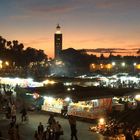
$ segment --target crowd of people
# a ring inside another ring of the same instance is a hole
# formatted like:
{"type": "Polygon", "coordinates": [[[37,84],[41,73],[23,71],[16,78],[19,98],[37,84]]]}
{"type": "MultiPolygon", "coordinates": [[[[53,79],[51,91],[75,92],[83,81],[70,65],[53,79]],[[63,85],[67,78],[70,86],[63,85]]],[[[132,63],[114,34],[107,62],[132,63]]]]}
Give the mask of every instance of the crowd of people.
{"type": "Polygon", "coordinates": [[[135,81],[137,80],[133,80],[133,77],[131,81],[130,79],[125,80],[120,78],[121,79],[117,78],[119,79],[112,79],[114,80],[110,79],[106,80],[101,80],[99,81],[99,85],[97,86],[102,87],[117,88],[136,88],[134,89],[140,88],[140,80],[135,81]]]}
{"type": "MultiPolygon", "coordinates": [[[[39,122],[39,124],[36,130],[35,129],[34,138],[36,140],[60,140],[60,137],[65,134],[64,133],[63,129],[60,123],[55,118],[53,114],[51,114],[48,120],[46,125],[43,125],[42,122],[39,122]]],[[[16,112],[16,108],[14,104],[13,104],[10,109],[11,109],[11,114],[9,120],[11,120],[9,125],[8,130],[9,140],[20,140],[21,138],[19,130],[19,126],[23,124],[22,123],[18,124],[20,122],[18,121],[17,123],[16,112]]],[[[68,120],[70,126],[71,134],[71,140],[78,140],[77,134],[76,121],[75,117],[74,116],[70,116],[69,115],[68,120]]],[[[21,122],[27,121],[26,120],[27,112],[25,108],[23,107],[24,108],[20,111],[21,115],[21,122]]],[[[2,137],[2,134],[0,130],[0,137],[2,137]]]]}
{"type": "MultiPolygon", "coordinates": [[[[61,135],[65,134],[64,133],[64,132],[61,125],[60,125],[59,121],[58,121],[55,119],[53,114],[51,114],[49,118],[46,126],[44,125],[40,122],[37,128],[37,129],[34,134],[34,139],[37,140],[59,140],[61,135]]],[[[15,104],[13,103],[8,102],[8,103],[5,109],[5,118],[6,118],[11,121],[10,122],[8,129],[9,140],[20,140],[21,138],[20,139],[19,124],[18,125],[19,121],[17,123],[17,112],[18,112],[15,104]]],[[[69,116],[68,121],[70,126],[71,132],[71,140],[76,139],[74,140],[78,140],[77,136],[76,121],[75,117],[73,116],[69,116]]],[[[24,105],[23,107],[20,111],[21,117],[21,123],[27,121],[28,116],[27,111],[24,105]]],[[[2,133],[0,131],[0,137],[2,137],[2,133]]]]}
{"type": "Polygon", "coordinates": [[[106,124],[101,125],[99,124],[96,126],[89,128],[92,130],[99,133],[103,134],[106,138],[108,140],[139,140],[140,138],[140,127],[136,125],[131,125],[130,123],[124,122],[120,122],[114,119],[109,120],[106,124]]]}
{"type": "Polygon", "coordinates": [[[9,126],[8,132],[9,138],[11,140],[20,140],[19,127],[19,125],[14,123],[15,122],[11,122],[9,126]]]}
{"type": "MultiPolygon", "coordinates": [[[[13,103],[11,106],[9,105],[5,113],[6,113],[6,118],[10,120],[10,125],[9,123],[8,130],[9,140],[20,140],[19,125],[17,122],[17,118],[16,114],[17,110],[16,112],[16,107],[13,103]]],[[[25,120],[27,113],[27,112],[25,108],[24,107],[21,111],[21,122],[27,121],[26,120],[26,118],[25,120]],[[22,119],[23,118],[25,119],[22,119]]],[[[0,133],[0,140],[2,136],[3,136],[1,130],[0,133]]]]}
{"type": "MultiPolygon", "coordinates": [[[[59,140],[61,135],[65,134],[64,133],[63,129],[58,120],[57,122],[56,119],[55,119],[53,114],[51,114],[48,120],[47,126],[45,126],[40,122],[38,126],[36,131],[35,132],[34,136],[35,140],[59,140]]],[[[78,140],[77,136],[76,121],[75,117],[73,116],[69,116],[68,120],[70,125],[71,133],[71,140],[73,140],[75,137],[75,140],[78,140]]]]}
{"type": "Polygon", "coordinates": [[[36,131],[35,132],[34,136],[35,140],[59,140],[60,136],[63,135],[63,131],[62,127],[59,122],[60,121],[56,121],[56,119],[55,119],[53,114],[51,114],[48,120],[47,126],[45,126],[40,122],[36,131]]]}
{"type": "MultiPolygon", "coordinates": [[[[16,107],[13,103],[10,108],[9,106],[9,113],[8,111],[9,115],[8,113],[9,118],[7,119],[11,119],[11,120],[8,131],[9,139],[12,140],[20,140],[19,127],[19,125],[17,123],[16,108],[16,107]]],[[[27,121],[27,111],[24,106],[20,112],[21,114],[21,122],[23,122],[27,121]]]]}

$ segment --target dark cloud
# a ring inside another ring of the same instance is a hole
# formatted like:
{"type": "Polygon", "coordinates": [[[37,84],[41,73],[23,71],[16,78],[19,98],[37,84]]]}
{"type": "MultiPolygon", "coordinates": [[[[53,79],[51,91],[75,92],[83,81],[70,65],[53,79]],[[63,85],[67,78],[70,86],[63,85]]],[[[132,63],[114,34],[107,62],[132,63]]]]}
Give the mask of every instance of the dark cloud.
{"type": "MultiPolygon", "coordinates": [[[[78,9],[83,8],[87,9],[87,12],[90,8],[93,12],[93,9],[99,8],[103,9],[107,9],[117,7],[118,11],[120,9],[124,10],[128,8],[128,6],[138,6],[140,5],[140,1],[138,0],[58,0],[23,0],[14,0],[12,5],[14,5],[14,7],[21,10],[21,12],[14,17],[13,15],[12,18],[21,19],[27,18],[33,16],[44,16],[50,14],[56,14],[70,12],[78,9]]],[[[93,14],[97,13],[99,13],[95,10],[93,14]]],[[[83,12],[82,10],[81,13],[83,12]]]]}
{"type": "Polygon", "coordinates": [[[139,50],[140,48],[140,47],[138,48],[134,48],[130,50],[139,50]]]}
{"type": "Polygon", "coordinates": [[[74,9],[76,7],[77,7],[75,2],[73,1],[75,0],[58,0],[60,1],[56,0],[28,0],[20,1],[16,0],[17,7],[18,5],[19,7],[20,8],[26,11],[27,12],[43,13],[49,13],[53,12],[57,13],[60,12],[64,12],[74,9]]]}
{"type": "Polygon", "coordinates": [[[72,11],[77,8],[79,7],[76,1],[75,3],[74,0],[58,0],[60,1],[56,0],[23,0],[25,1],[19,0],[15,0],[14,2],[13,0],[12,6],[13,4],[16,10],[17,8],[17,11],[21,11],[15,14],[16,15],[11,15],[10,18],[13,19],[26,19],[34,17],[38,17],[37,16],[41,18],[42,16],[42,18],[48,16],[46,15],[57,14],[61,14],[72,11]]]}
{"type": "Polygon", "coordinates": [[[132,6],[130,7],[135,6],[140,6],[140,1],[138,0],[99,0],[98,2],[97,0],[96,6],[99,8],[106,8],[104,9],[108,8],[117,7],[120,9],[122,6],[124,9],[129,7],[132,6]]]}
{"type": "Polygon", "coordinates": [[[62,6],[64,5],[60,6],[51,6],[53,7],[48,6],[50,7],[42,5],[40,6],[36,6],[35,8],[35,6],[29,9],[28,10],[28,11],[36,14],[37,13],[45,13],[43,14],[47,13],[45,14],[52,13],[57,13],[66,12],[74,9],[75,7],[74,6],[66,5],[62,6]]]}
{"type": "Polygon", "coordinates": [[[121,53],[125,53],[132,52],[132,50],[136,52],[137,50],[138,52],[139,48],[137,48],[133,49],[135,48],[131,49],[117,48],[99,48],[95,49],[82,49],[88,52],[97,53],[119,53],[117,54],[121,53]]]}

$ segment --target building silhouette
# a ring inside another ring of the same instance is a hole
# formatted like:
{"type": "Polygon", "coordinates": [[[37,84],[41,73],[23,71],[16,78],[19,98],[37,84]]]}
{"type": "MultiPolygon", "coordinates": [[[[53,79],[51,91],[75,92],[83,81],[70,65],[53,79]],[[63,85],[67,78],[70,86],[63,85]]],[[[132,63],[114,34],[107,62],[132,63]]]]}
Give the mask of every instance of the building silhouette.
{"type": "Polygon", "coordinates": [[[60,56],[60,54],[62,50],[62,39],[61,26],[60,28],[59,23],[56,28],[56,31],[54,35],[54,47],[55,51],[54,49],[54,55],[55,59],[58,59],[60,56]]]}

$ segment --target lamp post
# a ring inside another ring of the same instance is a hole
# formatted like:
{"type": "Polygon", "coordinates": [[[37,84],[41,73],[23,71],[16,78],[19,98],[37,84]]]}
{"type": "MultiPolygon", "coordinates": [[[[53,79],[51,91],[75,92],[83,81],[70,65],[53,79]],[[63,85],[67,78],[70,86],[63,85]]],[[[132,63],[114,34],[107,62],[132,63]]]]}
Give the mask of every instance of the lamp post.
{"type": "Polygon", "coordinates": [[[137,64],[135,61],[133,64],[133,73],[135,73],[135,69],[137,64]]]}
{"type": "Polygon", "coordinates": [[[123,62],[121,64],[123,72],[124,72],[124,71],[126,64],[127,63],[123,62]]]}

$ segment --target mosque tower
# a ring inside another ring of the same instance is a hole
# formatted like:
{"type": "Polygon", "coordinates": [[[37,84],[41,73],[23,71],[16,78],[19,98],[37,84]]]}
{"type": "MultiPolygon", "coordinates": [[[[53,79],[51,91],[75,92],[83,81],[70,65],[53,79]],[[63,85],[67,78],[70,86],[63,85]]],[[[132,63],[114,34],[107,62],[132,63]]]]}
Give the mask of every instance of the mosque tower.
{"type": "Polygon", "coordinates": [[[60,54],[62,50],[62,39],[61,26],[60,28],[59,23],[56,28],[56,31],[54,35],[54,57],[55,59],[59,58],[60,54]]]}

